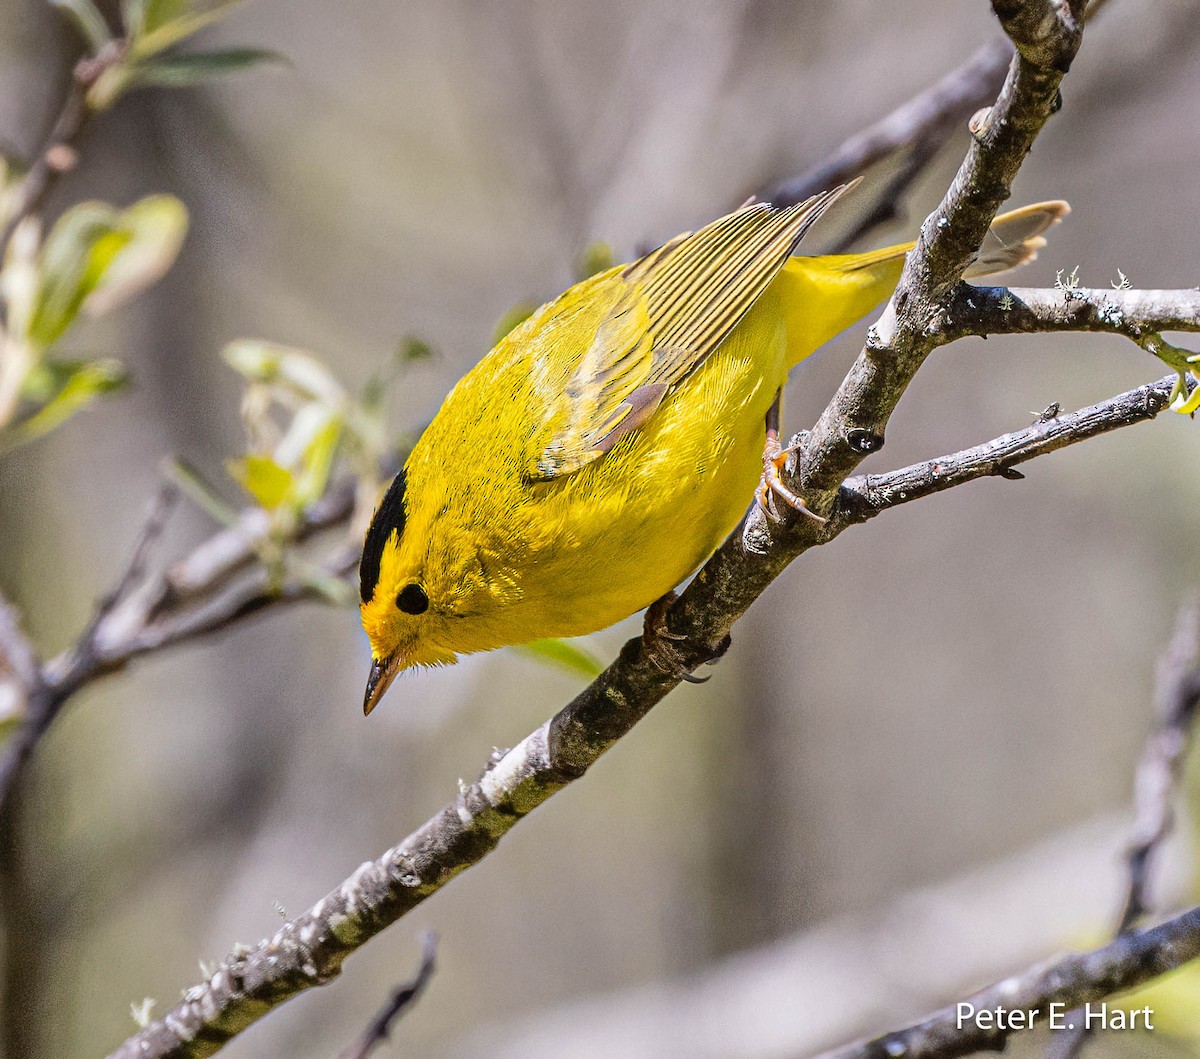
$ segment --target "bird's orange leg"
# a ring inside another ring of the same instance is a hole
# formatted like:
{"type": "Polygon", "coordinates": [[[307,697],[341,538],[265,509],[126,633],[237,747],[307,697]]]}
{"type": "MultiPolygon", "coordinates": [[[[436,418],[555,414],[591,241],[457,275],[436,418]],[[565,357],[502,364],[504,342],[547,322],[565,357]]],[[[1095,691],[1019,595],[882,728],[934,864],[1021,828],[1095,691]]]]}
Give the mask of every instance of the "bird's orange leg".
{"type": "Polygon", "coordinates": [[[828,521],[808,508],[804,500],[785,485],[781,477],[781,472],[786,465],[787,458],[796,448],[781,446],[779,438],[779,425],[782,394],[780,389],[769,409],[766,418],[766,439],[763,456],[763,474],[755,494],[755,499],[766,515],[774,521],[779,521],[780,517],[773,505],[773,498],[777,496],[802,514],[822,524],[828,521]]]}

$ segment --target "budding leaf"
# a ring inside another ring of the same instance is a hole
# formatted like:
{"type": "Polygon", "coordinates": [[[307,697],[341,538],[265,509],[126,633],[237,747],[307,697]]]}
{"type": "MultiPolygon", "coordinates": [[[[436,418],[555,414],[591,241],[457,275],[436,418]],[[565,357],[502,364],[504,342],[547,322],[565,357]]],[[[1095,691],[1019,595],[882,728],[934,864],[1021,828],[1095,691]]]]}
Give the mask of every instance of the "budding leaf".
{"type": "Polygon", "coordinates": [[[116,391],[127,383],[127,376],[122,366],[114,360],[100,359],[85,361],[52,361],[42,364],[26,382],[22,395],[42,403],[42,407],[12,428],[0,434],[0,450],[28,442],[54,429],[102,395],[116,391]]]}
{"type": "Polygon", "coordinates": [[[542,639],[518,646],[513,649],[519,653],[538,661],[558,667],[591,681],[603,671],[604,665],[595,655],[571,641],[560,639],[542,639]]]}
{"type": "Polygon", "coordinates": [[[228,471],[265,510],[273,510],[289,499],[295,488],[295,479],[292,473],[269,457],[256,454],[248,454],[240,459],[227,461],[228,471]]]}
{"type": "Polygon", "coordinates": [[[131,75],[133,83],[153,87],[182,88],[202,84],[220,77],[266,63],[282,63],[286,61],[279,53],[264,49],[250,48],[240,48],[219,51],[192,53],[157,59],[136,66],[131,75]]]}
{"type": "Polygon", "coordinates": [[[131,58],[135,60],[143,59],[163,51],[223,17],[239,0],[124,0],[123,10],[130,43],[129,47],[131,58]]]}
{"type": "Polygon", "coordinates": [[[532,303],[521,302],[508,309],[497,323],[492,334],[492,341],[493,345],[499,342],[514,329],[532,315],[536,308],[532,303]]]}
{"type": "Polygon", "coordinates": [[[122,211],[100,202],[84,202],[63,213],[45,241],[38,262],[38,290],[28,336],[38,345],[46,348],[58,340],[82,310],[93,316],[105,313],[159,279],[175,261],[187,229],[187,211],[180,201],[170,195],[153,195],[122,211]]]}

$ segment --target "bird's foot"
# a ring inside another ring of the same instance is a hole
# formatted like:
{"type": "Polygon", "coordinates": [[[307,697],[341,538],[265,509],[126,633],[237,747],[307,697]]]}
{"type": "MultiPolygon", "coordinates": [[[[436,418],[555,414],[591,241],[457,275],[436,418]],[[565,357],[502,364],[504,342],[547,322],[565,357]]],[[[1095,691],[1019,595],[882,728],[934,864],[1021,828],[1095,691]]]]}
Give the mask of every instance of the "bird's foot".
{"type": "Polygon", "coordinates": [[[775,507],[773,498],[778,497],[799,512],[821,524],[825,524],[827,519],[816,514],[806,504],[804,499],[787,487],[780,476],[790,456],[799,446],[783,447],[773,433],[769,431],[763,454],[763,473],[755,493],[755,499],[767,517],[778,523],[782,517],[775,507]]]}
{"type": "MultiPolygon", "coordinates": [[[[674,591],[670,591],[647,608],[644,621],[643,644],[646,656],[654,666],[664,672],[685,682],[699,684],[707,682],[711,677],[696,677],[687,664],[685,653],[680,644],[687,640],[686,636],[671,631],[666,627],[665,613],[678,597],[674,591]]],[[[713,665],[725,654],[731,643],[731,638],[727,633],[703,664],[713,665]]]]}

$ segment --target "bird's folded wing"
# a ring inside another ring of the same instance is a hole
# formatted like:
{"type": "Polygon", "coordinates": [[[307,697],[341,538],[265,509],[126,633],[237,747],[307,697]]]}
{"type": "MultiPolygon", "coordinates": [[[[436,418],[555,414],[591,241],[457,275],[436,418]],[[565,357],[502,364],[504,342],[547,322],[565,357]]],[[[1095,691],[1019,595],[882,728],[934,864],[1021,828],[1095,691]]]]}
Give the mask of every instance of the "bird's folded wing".
{"type": "Polygon", "coordinates": [[[839,187],[782,210],[763,204],[748,205],[691,234],[682,235],[627,266],[611,280],[624,286],[596,331],[595,336],[564,390],[568,415],[526,472],[531,479],[550,479],[574,472],[608,451],[615,443],[648,420],[672,386],[687,378],[728,335],[772,281],[807,229],[846,188],[839,187]]]}

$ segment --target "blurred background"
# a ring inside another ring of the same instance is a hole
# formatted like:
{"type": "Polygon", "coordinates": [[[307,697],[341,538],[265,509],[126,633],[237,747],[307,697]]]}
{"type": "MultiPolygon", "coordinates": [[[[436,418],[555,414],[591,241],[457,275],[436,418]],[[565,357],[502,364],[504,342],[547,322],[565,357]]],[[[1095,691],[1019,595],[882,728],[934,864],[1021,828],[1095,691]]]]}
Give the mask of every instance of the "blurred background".
{"type": "MultiPolygon", "coordinates": [[[[486,860],[350,960],[341,978],[272,1014],[225,1049],[230,1057],[334,1055],[418,961],[420,928],[440,935],[439,970],[428,993],[396,1029],[395,1055],[793,1056],[889,1027],[1067,947],[1098,943],[1117,915],[1132,773],[1151,718],[1153,669],[1200,555],[1200,430],[1183,416],[1161,419],[1033,462],[1023,483],[986,480],[892,512],[803,557],[752,609],[708,685],[679,688],[585,778],[534,814],[486,860]]],[[[408,335],[427,341],[437,356],[405,370],[390,406],[396,432],[423,424],[514,302],[546,300],[571,282],[580,252],[603,238],[623,260],[818,162],[843,139],[934,81],[999,32],[987,4],[850,0],[421,2],[249,0],[198,43],[276,48],[291,60],[190,92],[137,92],[91,124],[80,141],[81,167],[55,190],[48,213],[93,195],[123,205],[150,191],[172,191],[190,207],[193,226],[178,265],[148,296],[73,337],[79,352],[120,355],[136,387],[0,462],[0,583],[46,656],[68,645],[124,564],[165,455],[182,454],[218,482],[243,445],[239,379],[217,355],[228,340],[251,335],[312,350],[358,388],[408,335]]],[[[7,1000],[38,1026],[33,1059],[103,1054],[135,1030],[129,1005],[154,996],[158,1015],[234,944],[263,938],[439,809],[497,746],[511,746],[564,703],[581,680],[507,651],[404,679],[367,721],[359,710],[369,654],[355,612],[316,605],[263,616],[219,638],[150,658],[82,695],[43,745],[27,814],[30,929],[8,944],[7,1000]]],[[[1015,184],[1013,204],[1064,196],[1074,211],[1018,283],[1043,286],[1078,265],[1083,285],[1191,286],[1200,281],[1199,5],[1193,0],[1113,0],[1089,31],[1064,98],[1015,184]]],[[[872,471],[935,456],[1023,426],[1053,400],[1073,409],[1166,374],[1162,365],[1122,338],[1054,336],[963,342],[937,352],[901,405],[872,471]]],[[[36,151],[58,108],[79,45],[43,0],[0,4],[0,136],[20,154],[36,151]]],[[[858,350],[865,325],[840,337],[794,373],[784,414],[789,431],[813,422],[858,350]]],[[[871,235],[875,245],[907,238],[940,197],[967,143],[965,128],[912,192],[906,220],[871,235]]],[[[1106,1034],[1095,1054],[1197,1054],[1184,1033],[1106,1034]]],[[[1187,899],[1193,855],[1182,827],[1159,892],[1164,904],[1187,899]]],[[[214,529],[199,510],[175,516],[163,553],[177,556],[214,529]]],[[[641,626],[635,618],[586,642],[606,660],[641,626]]],[[[1017,1054],[1039,1054],[1046,1041],[1027,1037],[1017,1054]]],[[[1178,1027],[1200,1023],[1175,999],[1178,1027]]]]}

